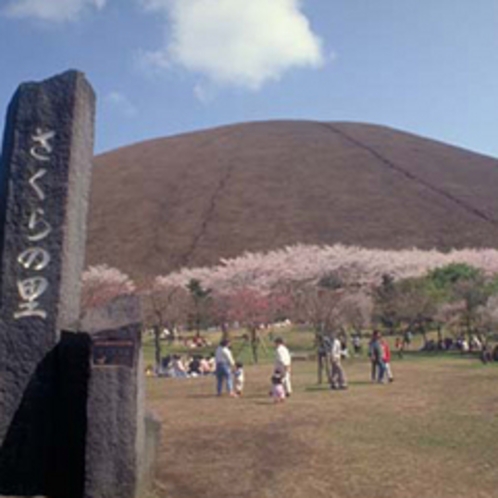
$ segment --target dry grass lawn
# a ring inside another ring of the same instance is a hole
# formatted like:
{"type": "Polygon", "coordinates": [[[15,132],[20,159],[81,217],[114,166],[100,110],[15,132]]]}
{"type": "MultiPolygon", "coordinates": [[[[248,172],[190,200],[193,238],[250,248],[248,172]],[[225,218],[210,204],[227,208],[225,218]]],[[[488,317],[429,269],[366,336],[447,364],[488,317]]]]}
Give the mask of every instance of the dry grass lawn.
{"type": "Polygon", "coordinates": [[[350,360],[344,364],[351,384],[348,391],[338,392],[316,385],[315,363],[295,361],[293,368],[294,394],[285,404],[273,405],[267,396],[271,364],[246,367],[247,386],[244,397],[239,399],[214,397],[214,379],[150,379],[148,385],[149,407],[163,420],[162,443],[158,465],[157,496],[167,498],[284,498],[356,497],[369,498],[496,498],[498,491],[498,367],[482,367],[475,360],[452,358],[408,359],[392,363],[396,381],[390,385],[372,385],[369,381],[369,363],[365,360],[350,360]]]}

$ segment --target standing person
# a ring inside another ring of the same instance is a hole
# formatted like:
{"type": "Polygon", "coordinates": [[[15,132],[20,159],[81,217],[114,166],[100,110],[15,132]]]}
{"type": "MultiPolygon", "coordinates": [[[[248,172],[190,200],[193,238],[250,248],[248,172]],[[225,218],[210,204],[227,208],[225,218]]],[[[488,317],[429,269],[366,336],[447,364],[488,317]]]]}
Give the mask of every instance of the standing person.
{"type": "Polygon", "coordinates": [[[395,341],[395,348],[400,359],[403,359],[404,342],[402,341],[400,337],[397,337],[395,341]]]}
{"type": "Polygon", "coordinates": [[[217,383],[217,395],[221,396],[223,387],[223,383],[225,380],[228,394],[231,396],[235,396],[233,391],[232,370],[235,364],[232,354],[229,348],[229,341],[225,339],[220,342],[220,343],[216,350],[215,355],[216,370],[215,371],[217,383]]]}
{"type": "Polygon", "coordinates": [[[278,337],[274,340],[275,348],[275,360],[274,367],[276,371],[280,372],[282,378],[282,382],[287,398],[291,395],[292,391],[291,382],[291,355],[282,338],[278,337]]]}
{"type": "Polygon", "coordinates": [[[404,349],[405,347],[407,351],[408,349],[409,351],[413,336],[413,335],[410,329],[409,329],[405,332],[403,342],[404,340],[404,349]]]}
{"type": "Polygon", "coordinates": [[[382,359],[384,363],[385,373],[389,382],[393,382],[394,379],[390,363],[391,361],[391,352],[390,347],[387,341],[383,338],[381,340],[381,345],[383,353],[382,358],[382,359]]]}
{"type": "Polygon", "coordinates": [[[272,386],[270,393],[270,395],[275,403],[285,402],[286,395],[284,387],[282,383],[282,377],[280,371],[276,370],[271,378],[272,386]]]}
{"type": "Polygon", "coordinates": [[[376,358],[374,354],[374,344],[377,336],[375,335],[378,333],[375,329],[372,333],[372,335],[368,345],[368,355],[370,359],[371,363],[371,380],[372,382],[376,382],[377,378],[377,366],[378,364],[376,358]]]}
{"type": "Polygon", "coordinates": [[[321,335],[317,335],[315,338],[315,342],[317,345],[317,350],[318,372],[318,383],[322,385],[323,369],[325,368],[327,379],[329,376],[329,370],[327,362],[327,346],[325,340],[329,338],[321,335]]]}
{"type": "Polygon", "coordinates": [[[336,337],[332,337],[331,343],[331,347],[329,352],[330,370],[330,383],[331,389],[340,389],[344,390],[347,389],[347,382],[345,374],[341,364],[341,359],[342,345],[340,340],[336,337]]]}
{"type": "Polygon", "coordinates": [[[358,333],[354,335],[352,341],[355,355],[360,355],[361,353],[362,346],[361,343],[361,337],[359,333],[358,333]]]}
{"type": "Polygon", "coordinates": [[[483,364],[487,364],[488,362],[492,361],[492,355],[488,345],[486,341],[483,341],[481,347],[480,358],[483,364]]]}
{"type": "Polygon", "coordinates": [[[341,338],[340,340],[339,338],[341,349],[341,358],[344,359],[349,358],[349,352],[347,342],[347,338],[344,334],[341,338]]]}
{"type": "Polygon", "coordinates": [[[245,377],[244,371],[243,364],[242,362],[237,362],[235,366],[234,375],[235,392],[237,396],[242,396],[243,390],[244,389],[245,377]]]}
{"type": "Polygon", "coordinates": [[[385,365],[383,359],[383,350],[381,344],[381,335],[378,330],[374,330],[372,335],[372,339],[370,345],[370,351],[372,366],[372,381],[382,383],[384,378],[385,369],[385,365]]]}

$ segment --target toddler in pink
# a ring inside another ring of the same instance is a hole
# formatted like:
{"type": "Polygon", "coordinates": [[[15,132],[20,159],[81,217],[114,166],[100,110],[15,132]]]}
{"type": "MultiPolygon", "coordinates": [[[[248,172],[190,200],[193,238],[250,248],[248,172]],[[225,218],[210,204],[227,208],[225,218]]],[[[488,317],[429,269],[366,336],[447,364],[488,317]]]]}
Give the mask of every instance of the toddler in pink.
{"type": "Polygon", "coordinates": [[[270,395],[275,403],[285,402],[286,395],[284,387],[281,373],[277,370],[276,370],[271,378],[272,386],[270,393],[270,395]]]}

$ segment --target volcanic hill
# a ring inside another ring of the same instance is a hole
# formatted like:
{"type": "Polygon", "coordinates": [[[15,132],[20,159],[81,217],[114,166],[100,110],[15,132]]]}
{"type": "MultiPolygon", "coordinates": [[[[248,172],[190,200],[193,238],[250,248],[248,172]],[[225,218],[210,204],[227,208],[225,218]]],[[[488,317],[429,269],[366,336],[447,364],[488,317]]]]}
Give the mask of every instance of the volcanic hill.
{"type": "Polygon", "coordinates": [[[431,140],[385,127],[364,124],[297,121],[276,121],[235,125],[142,142],[95,157],[86,262],[90,264],[108,263],[137,278],[166,274],[181,267],[217,264],[220,257],[234,257],[246,251],[264,251],[298,243],[313,244],[352,244],[372,248],[433,248],[498,247],[498,160],[431,140]]]}

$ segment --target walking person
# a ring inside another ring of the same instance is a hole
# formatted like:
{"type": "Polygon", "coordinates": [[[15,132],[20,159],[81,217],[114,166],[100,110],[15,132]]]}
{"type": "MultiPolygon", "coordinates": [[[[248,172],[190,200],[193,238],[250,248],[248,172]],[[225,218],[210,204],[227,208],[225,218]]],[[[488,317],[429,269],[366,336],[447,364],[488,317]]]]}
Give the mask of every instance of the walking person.
{"type": "Polygon", "coordinates": [[[275,348],[275,356],[274,369],[281,374],[282,382],[287,398],[292,394],[291,377],[291,355],[282,338],[278,337],[274,340],[275,348]]]}
{"type": "Polygon", "coordinates": [[[330,385],[331,389],[340,389],[344,390],[347,389],[347,382],[346,378],[341,362],[342,345],[340,340],[336,337],[332,337],[330,343],[330,349],[328,353],[330,365],[330,385]]]}
{"type": "Polygon", "coordinates": [[[223,384],[225,381],[227,391],[230,396],[235,396],[233,389],[232,370],[235,364],[232,354],[229,348],[229,340],[223,339],[217,348],[215,354],[215,360],[216,368],[215,372],[216,378],[217,395],[221,396],[223,388],[223,384]]]}

